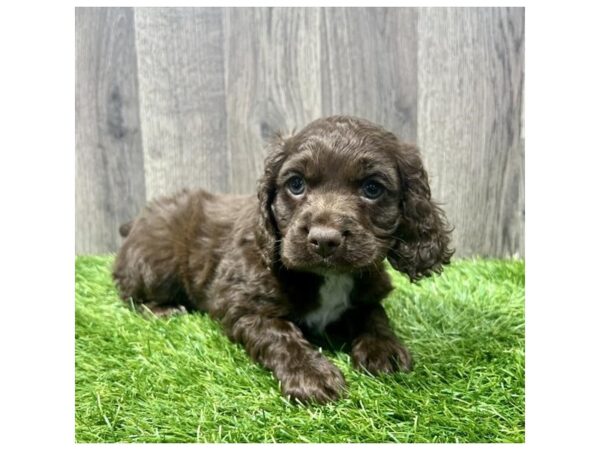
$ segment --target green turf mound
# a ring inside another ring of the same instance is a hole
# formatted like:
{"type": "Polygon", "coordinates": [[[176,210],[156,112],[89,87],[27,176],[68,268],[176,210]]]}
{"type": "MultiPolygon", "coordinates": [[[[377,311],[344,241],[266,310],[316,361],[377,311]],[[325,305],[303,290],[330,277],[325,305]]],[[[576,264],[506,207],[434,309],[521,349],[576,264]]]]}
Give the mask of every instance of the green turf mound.
{"type": "Polygon", "coordinates": [[[384,303],[399,336],[403,339],[415,358],[414,372],[375,378],[352,369],[347,353],[328,354],[348,380],[349,396],[335,404],[306,407],[291,404],[279,394],[278,382],[266,371],[249,360],[242,348],[229,342],[215,322],[200,313],[165,319],[145,319],[123,307],[110,278],[111,256],[76,258],[76,442],[524,442],[524,263],[520,261],[471,260],[454,262],[443,275],[411,285],[405,278],[394,273],[396,290],[384,303]]]}

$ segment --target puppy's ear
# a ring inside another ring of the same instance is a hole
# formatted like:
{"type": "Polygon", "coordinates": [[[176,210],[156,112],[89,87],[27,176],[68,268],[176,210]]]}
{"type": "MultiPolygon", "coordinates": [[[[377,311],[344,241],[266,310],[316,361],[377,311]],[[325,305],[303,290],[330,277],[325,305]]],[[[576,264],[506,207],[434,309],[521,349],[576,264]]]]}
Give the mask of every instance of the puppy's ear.
{"type": "Polygon", "coordinates": [[[285,147],[286,140],[281,133],[277,133],[269,142],[267,146],[268,153],[265,162],[265,167],[263,176],[259,179],[258,186],[258,199],[259,203],[258,220],[258,225],[255,231],[256,241],[259,247],[261,256],[267,267],[271,267],[274,263],[275,257],[278,251],[279,239],[279,232],[275,218],[272,209],[272,204],[276,194],[276,181],[278,173],[286,158],[285,147]]]}
{"type": "Polygon", "coordinates": [[[448,224],[443,210],[431,200],[431,194],[427,174],[424,168],[418,149],[414,146],[408,144],[396,143],[396,156],[398,168],[403,187],[401,195],[400,206],[401,216],[394,236],[395,241],[388,253],[388,260],[395,269],[408,275],[412,281],[441,272],[444,264],[448,264],[454,252],[449,246],[451,229],[448,224]]]}

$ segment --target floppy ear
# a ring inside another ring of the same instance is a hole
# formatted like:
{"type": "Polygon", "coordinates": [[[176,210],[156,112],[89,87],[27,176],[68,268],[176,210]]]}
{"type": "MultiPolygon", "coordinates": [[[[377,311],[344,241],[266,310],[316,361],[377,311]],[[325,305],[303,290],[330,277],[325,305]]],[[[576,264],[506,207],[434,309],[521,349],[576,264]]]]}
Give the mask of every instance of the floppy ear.
{"type": "Polygon", "coordinates": [[[394,242],[388,253],[388,260],[395,269],[408,275],[412,281],[441,272],[444,264],[448,264],[454,252],[449,246],[451,229],[448,224],[443,210],[432,200],[427,174],[425,170],[418,150],[415,146],[398,143],[396,150],[398,168],[403,185],[401,202],[400,206],[401,216],[394,237],[394,242]]]}
{"type": "Polygon", "coordinates": [[[281,133],[277,133],[269,142],[267,148],[268,152],[265,162],[265,167],[263,176],[259,179],[258,186],[258,198],[259,202],[258,219],[258,225],[255,231],[256,241],[259,247],[261,256],[267,267],[271,267],[275,260],[275,256],[278,252],[279,238],[279,231],[273,213],[271,206],[276,194],[276,182],[277,176],[282,165],[286,158],[286,154],[284,148],[285,144],[285,140],[281,133]]]}

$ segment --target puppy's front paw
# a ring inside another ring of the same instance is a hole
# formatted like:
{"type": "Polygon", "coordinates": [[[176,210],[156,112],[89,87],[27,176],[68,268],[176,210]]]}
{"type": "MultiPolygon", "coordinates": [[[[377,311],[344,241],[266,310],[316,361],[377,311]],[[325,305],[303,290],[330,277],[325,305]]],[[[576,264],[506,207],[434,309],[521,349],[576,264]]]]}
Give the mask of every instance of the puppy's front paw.
{"type": "Polygon", "coordinates": [[[355,367],[365,370],[374,375],[399,371],[409,372],[412,368],[412,359],[408,350],[394,337],[381,337],[370,335],[364,335],[359,337],[353,342],[352,353],[352,360],[355,367]]]}
{"type": "Polygon", "coordinates": [[[340,370],[328,360],[324,357],[320,357],[294,370],[289,370],[280,377],[282,385],[282,391],[284,395],[288,395],[293,399],[295,399],[305,404],[314,402],[319,403],[325,403],[339,399],[345,389],[346,385],[345,380],[340,370]]]}

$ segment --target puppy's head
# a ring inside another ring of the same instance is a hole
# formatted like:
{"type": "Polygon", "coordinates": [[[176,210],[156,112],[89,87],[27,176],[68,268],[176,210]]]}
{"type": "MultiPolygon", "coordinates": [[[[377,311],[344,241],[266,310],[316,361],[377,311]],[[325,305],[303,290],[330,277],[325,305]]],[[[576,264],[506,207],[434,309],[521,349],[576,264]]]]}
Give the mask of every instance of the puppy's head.
{"type": "Polygon", "coordinates": [[[366,120],[343,116],[336,116],[317,120],[290,138],[277,137],[273,142],[266,163],[265,172],[259,183],[260,225],[257,235],[263,258],[269,265],[280,263],[288,269],[324,274],[360,271],[380,262],[387,257],[394,269],[405,273],[413,280],[441,271],[442,265],[448,263],[453,251],[449,249],[449,230],[443,212],[432,202],[427,177],[418,150],[413,146],[400,143],[393,134],[366,120]]]}

